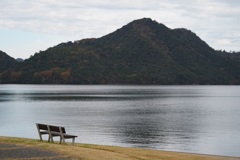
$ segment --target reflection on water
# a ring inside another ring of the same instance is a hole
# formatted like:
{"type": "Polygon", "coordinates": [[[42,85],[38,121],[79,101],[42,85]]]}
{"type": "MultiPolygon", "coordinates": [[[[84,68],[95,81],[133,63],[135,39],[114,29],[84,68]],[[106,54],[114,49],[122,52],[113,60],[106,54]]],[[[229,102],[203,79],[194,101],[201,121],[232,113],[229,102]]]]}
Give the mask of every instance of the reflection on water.
{"type": "Polygon", "coordinates": [[[78,135],[77,141],[81,143],[87,143],[150,148],[156,149],[219,155],[240,156],[239,150],[240,146],[240,86],[143,86],[79,85],[0,85],[0,135],[5,136],[11,136],[31,138],[39,138],[35,127],[35,123],[43,123],[66,126],[68,132],[74,134],[78,135]]]}

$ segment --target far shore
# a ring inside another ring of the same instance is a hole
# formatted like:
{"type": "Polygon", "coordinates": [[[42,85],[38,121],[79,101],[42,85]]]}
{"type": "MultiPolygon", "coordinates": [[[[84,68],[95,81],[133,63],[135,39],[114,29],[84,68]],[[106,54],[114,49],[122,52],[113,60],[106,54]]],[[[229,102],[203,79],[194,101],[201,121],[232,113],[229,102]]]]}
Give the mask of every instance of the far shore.
{"type": "MultiPolygon", "coordinates": [[[[49,143],[49,142],[32,139],[19,138],[9,137],[0,137],[0,153],[4,153],[4,151],[9,151],[7,150],[11,149],[3,146],[12,145],[18,146],[14,148],[20,147],[30,149],[28,148],[40,149],[47,152],[53,152],[58,154],[67,159],[91,160],[240,160],[240,157],[229,157],[219,156],[205,155],[197,154],[185,153],[166,151],[154,150],[146,149],[132,148],[112,146],[95,145],[89,144],[81,144],[77,143],[74,145],[70,144],[72,143],[60,144],[57,142],[53,143],[49,143]]],[[[40,157],[34,157],[37,159],[43,159],[40,157]]],[[[17,157],[13,159],[18,159],[17,157]]]]}

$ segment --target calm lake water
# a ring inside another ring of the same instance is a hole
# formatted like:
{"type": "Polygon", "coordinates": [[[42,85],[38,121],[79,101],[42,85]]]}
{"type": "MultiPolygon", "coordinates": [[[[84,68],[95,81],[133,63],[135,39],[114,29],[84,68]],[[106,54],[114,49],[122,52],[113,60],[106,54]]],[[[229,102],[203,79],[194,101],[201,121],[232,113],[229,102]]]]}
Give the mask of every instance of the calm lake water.
{"type": "Polygon", "coordinates": [[[34,123],[42,123],[65,126],[68,132],[79,136],[76,141],[82,143],[148,148],[163,150],[198,153],[205,154],[233,156],[240,156],[240,86],[145,86],[103,85],[0,85],[0,136],[9,136],[31,138],[38,139],[38,134],[34,123]]]}

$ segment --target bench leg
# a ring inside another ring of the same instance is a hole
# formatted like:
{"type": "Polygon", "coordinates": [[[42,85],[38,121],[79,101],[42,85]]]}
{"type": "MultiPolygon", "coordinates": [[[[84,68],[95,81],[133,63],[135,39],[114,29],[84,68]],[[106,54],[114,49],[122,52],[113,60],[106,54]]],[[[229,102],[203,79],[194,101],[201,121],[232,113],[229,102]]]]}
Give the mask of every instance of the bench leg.
{"type": "Polygon", "coordinates": [[[43,141],[42,136],[40,132],[40,130],[38,126],[38,124],[36,124],[36,125],[40,139],[40,141],[43,141]]]}
{"type": "Polygon", "coordinates": [[[73,139],[72,137],[72,145],[74,145],[75,140],[75,136],[73,139]]]}
{"type": "Polygon", "coordinates": [[[51,142],[54,143],[53,136],[50,136],[51,142]]]}
{"type": "Polygon", "coordinates": [[[42,136],[39,132],[40,141],[43,141],[42,136]]]}
{"type": "Polygon", "coordinates": [[[62,142],[62,137],[60,135],[60,145],[62,142]]]}

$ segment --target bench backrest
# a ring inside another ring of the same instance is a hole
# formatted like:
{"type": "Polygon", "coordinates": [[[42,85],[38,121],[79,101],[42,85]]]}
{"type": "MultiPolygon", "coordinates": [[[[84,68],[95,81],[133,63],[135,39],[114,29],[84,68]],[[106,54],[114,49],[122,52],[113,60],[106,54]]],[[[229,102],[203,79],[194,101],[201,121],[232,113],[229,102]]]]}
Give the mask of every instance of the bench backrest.
{"type": "Polygon", "coordinates": [[[51,132],[55,132],[62,133],[66,134],[66,131],[64,127],[56,126],[51,125],[41,124],[36,123],[37,127],[40,133],[40,130],[43,130],[51,132]]]}
{"type": "Polygon", "coordinates": [[[38,129],[41,130],[48,130],[48,125],[42,124],[36,124],[38,129]]]}
{"type": "Polygon", "coordinates": [[[49,131],[52,132],[66,133],[65,128],[63,127],[57,126],[53,126],[49,125],[49,131]]]}
{"type": "Polygon", "coordinates": [[[61,127],[62,133],[66,133],[66,132],[64,127],[61,127]]]}
{"type": "Polygon", "coordinates": [[[58,126],[53,126],[49,125],[49,131],[58,132],[60,133],[60,127],[58,126]]]}

